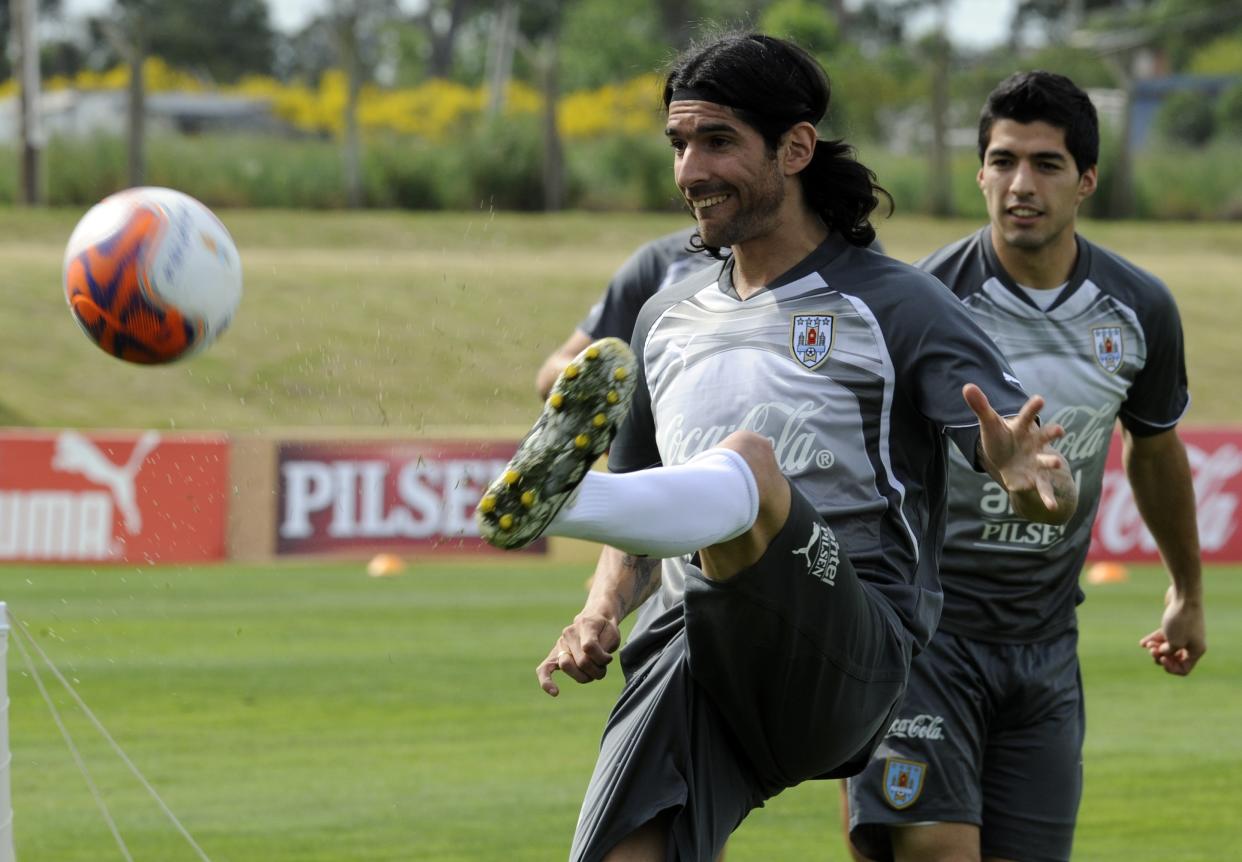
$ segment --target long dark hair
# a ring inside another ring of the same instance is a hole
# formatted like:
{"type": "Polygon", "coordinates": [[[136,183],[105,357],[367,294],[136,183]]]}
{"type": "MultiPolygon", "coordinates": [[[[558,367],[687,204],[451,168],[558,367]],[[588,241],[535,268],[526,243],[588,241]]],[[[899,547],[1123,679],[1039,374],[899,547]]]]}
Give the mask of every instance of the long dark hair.
{"type": "MultiPolygon", "coordinates": [[[[663,95],[665,110],[675,98],[707,100],[726,106],[760,133],[770,151],[775,151],[783,134],[800,121],[818,125],[828,110],[831,88],[826,72],[809,53],[789,41],[757,33],[722,35],[705,45],[697,45],[678,58],[666,76],[663,95]]],[[[827,225],[857,247],[870,245],[877,236],[869,218],[883,196],[892,212],[892,196],[876,183],[875,173],[858,161],[853,147],[839,139],[818,141],[810,164],[799,174],[805,200],[827,225]]],[[[717,254],[718,250],[704,246],[696,234],[691,245],[717,254]]]]}

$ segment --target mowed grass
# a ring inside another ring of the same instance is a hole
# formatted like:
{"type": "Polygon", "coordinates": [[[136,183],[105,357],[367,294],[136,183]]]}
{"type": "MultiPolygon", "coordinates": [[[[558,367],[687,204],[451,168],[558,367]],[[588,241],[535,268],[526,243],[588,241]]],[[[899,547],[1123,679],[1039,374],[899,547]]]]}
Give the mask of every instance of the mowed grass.
{"type": "MultiPolygon", "coordinates": [[[[533,667],[581,604],[584,566],[482,560],[417,564],[399,579],[371,580],[353,563],[148,569],[0,568],[0,593],[214,862],[343,862],[347,860],[546,860],[564,858],[602,726],[620,682],[617,674],[587,687],[566,684],[559,700],[550,700],[536,688],[533,667]]],[[[1242,704],[1242,570],[1219,568],[1208,572],[1210,653],[1190,679],[1168,677],[1152,665],[1136,641],[1157,624],[1164,577],[1156,568],[1138,568],[1126,584],[1092,587],[1082,611],[1082,656],[1088,696],[1087,784],[1074,858],[1102,862],[1223,860],[1242,853],[1235,817],[1242,806],[1242,747],[1236,724],[1242,704]]],[[[26,862],[89,862],[122,857],[13,643],[9,644],[13,792],[18,858],[26,862]]],[[[842,859],[835,782],[812,782],[787,792],[747,819],[731,843],[729,861],[842,859]]],[[[53,696],[134,859],[172,862],[198,858],[63,693],[53,696]]]]}
{"type": "MultiPolygon", "coordinates": [[[[285,425],[404,431],[467,425],[522,430],[533,417],[533,374],[541,358],[569,334],[599,295],[614,269],[642,242],[687,223],[684,217],[574,213],[547,215],[492,213],[352,213],[221,211],[237,240],[245,266],[246,294],[233,327],[208,353],[163,369],[128,366],[96,350],[71,321],[60,288],[63,245],[80,212],[0,210],[0,265],[4,272],[0,325],[7,351],[0,372],[0,423],[63,426],[264,431],[285,425]]],[[[1082,226],[1085,234],[1150,269],[1168,282],[1182,307],[1194,404],[1188,422],[1213,423],[1242,418],[1242,395],[1233,383],[1242,321],[1242,303],[1235,302],[1236,273],[1242,270],[1242,224],[1092,223],[1082,226]]],[[[893,256],[910,261],[976,228],[977,222],[898,217],[878,222],[881,238],[893,256]]]]}

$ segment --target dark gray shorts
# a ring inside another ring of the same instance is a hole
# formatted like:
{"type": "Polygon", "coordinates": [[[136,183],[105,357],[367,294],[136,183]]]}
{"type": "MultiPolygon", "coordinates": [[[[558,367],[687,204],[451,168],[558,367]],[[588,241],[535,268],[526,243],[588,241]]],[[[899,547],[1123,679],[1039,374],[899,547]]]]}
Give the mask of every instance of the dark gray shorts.
{"type": "Polygon", "coordinates": [[[722,585],[700,576],[688,579],[684,601],[668,609],[628,642],[620,655],[627,682],[604,730],[601,752],[585,798],[571,852],[571,860],[597,860],[629,834],[661,812],[672,813],[669,860],[712,860],[747,813],[784,789],[811,778],[840,776],[858,771],[888,725],[905,684],[910,655],[909,638],[884,599],[861,582],[830,531],[805,498],[795,491],[790,517],[759,563],[722,585]]]}
{"type": "Polygon", "coordinates": [[[862,774],[849,781],[851,839],[866,856],[879,862],[893,858],[887,826],[928,822],[962,822],[980,825],[982,855],[1034,862],[1069,860],[1082,786],[1082,749],[1085,721],[1075,630],[1052,639],[1030,644],[987,643],[939,631],[912,665],[909,686],[896,720],[862,774]]]}

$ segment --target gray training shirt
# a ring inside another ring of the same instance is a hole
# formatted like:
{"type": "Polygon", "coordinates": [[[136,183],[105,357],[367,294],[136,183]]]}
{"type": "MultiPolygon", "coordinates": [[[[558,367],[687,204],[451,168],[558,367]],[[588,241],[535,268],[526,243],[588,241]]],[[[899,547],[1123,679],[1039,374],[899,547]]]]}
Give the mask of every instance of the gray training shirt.
{"type": "MultiPolygon", "coordinates": [[[[834,233],[811,255],[763,291],[742,302],[732,287],[731,264],[704,270],[652,297],[640,314],[634,336],[640,377],[631,411],[611,449],[610,468],[618,472],[683,463],[737,430],[751,430],[771,439],[781,468],[833,528],[861,578],[888,599],[920,650],[934,631],[942,607],[937,568],[945,518],[946,434],[972,458],[978,439],[977,421],[960,394],[963,383],[977,382],[1002,414],[1018,411],[1026,397],[999,351],[970,318],[964,307],[934,278],[871,250],[856,248],[834,233]]],[[[661,600],[666,606],[680,599],[687,559],[666,560],[661,600]]]]}
{"type": "Polygon", "coordinates": [[[1040,310],[1002,268],[986,228],[936,252],[915,265],[941,279],[960,299],[1009,360],[1028,392],[1046,397],[1042,420],[1063,425],[1067,435],[1053,445],[1065,456],[1080,488],[1077,514],[1063,527],[1032,523],[1014,516],[1005,493],[987,475],[976,473],[954,452],[950,460],[950,513],[941,569],[945,603],[941,629],[985,641],[1030,642],[1052,637],[1075,626],[1075,607],[1083,598],[1077,580],[1089,547],[1111,437],[1117,417],[1134,436],[1154,435],[1174,427],[1189,404],[1180,319],[1171,293],[1157,278],[1078,236],[1078,261],[1066,289],[1046,311],[1040,310]]]}

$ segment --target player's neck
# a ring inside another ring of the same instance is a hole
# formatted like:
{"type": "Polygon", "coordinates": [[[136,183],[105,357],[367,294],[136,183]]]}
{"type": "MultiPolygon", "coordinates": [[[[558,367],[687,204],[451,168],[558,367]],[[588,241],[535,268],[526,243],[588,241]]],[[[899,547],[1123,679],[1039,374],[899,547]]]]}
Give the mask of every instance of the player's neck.
{"type": "Polygon", "coordinates": [[[764,235],[735,244],[732,248],[734,262],[733,285],[739,297],[744,300],[762,290],[813,252],[828,237],[828,230],[820,219],[807,211],[804,216],[793,220],[792,224],[782,223],[764,235]]]}
{"type": "Polygon", "coordinates": [[[1076,233],[1072,224],[1050,243],[1036,248],[1024,248],[1006,243],[997,230],[993,229],[991,233],[992,246],[1005,270],[1018,284],[1035,289],[1052,289],[1065,284],[1071,276],[1077,261],[1077,248],[1076,233]]]}

